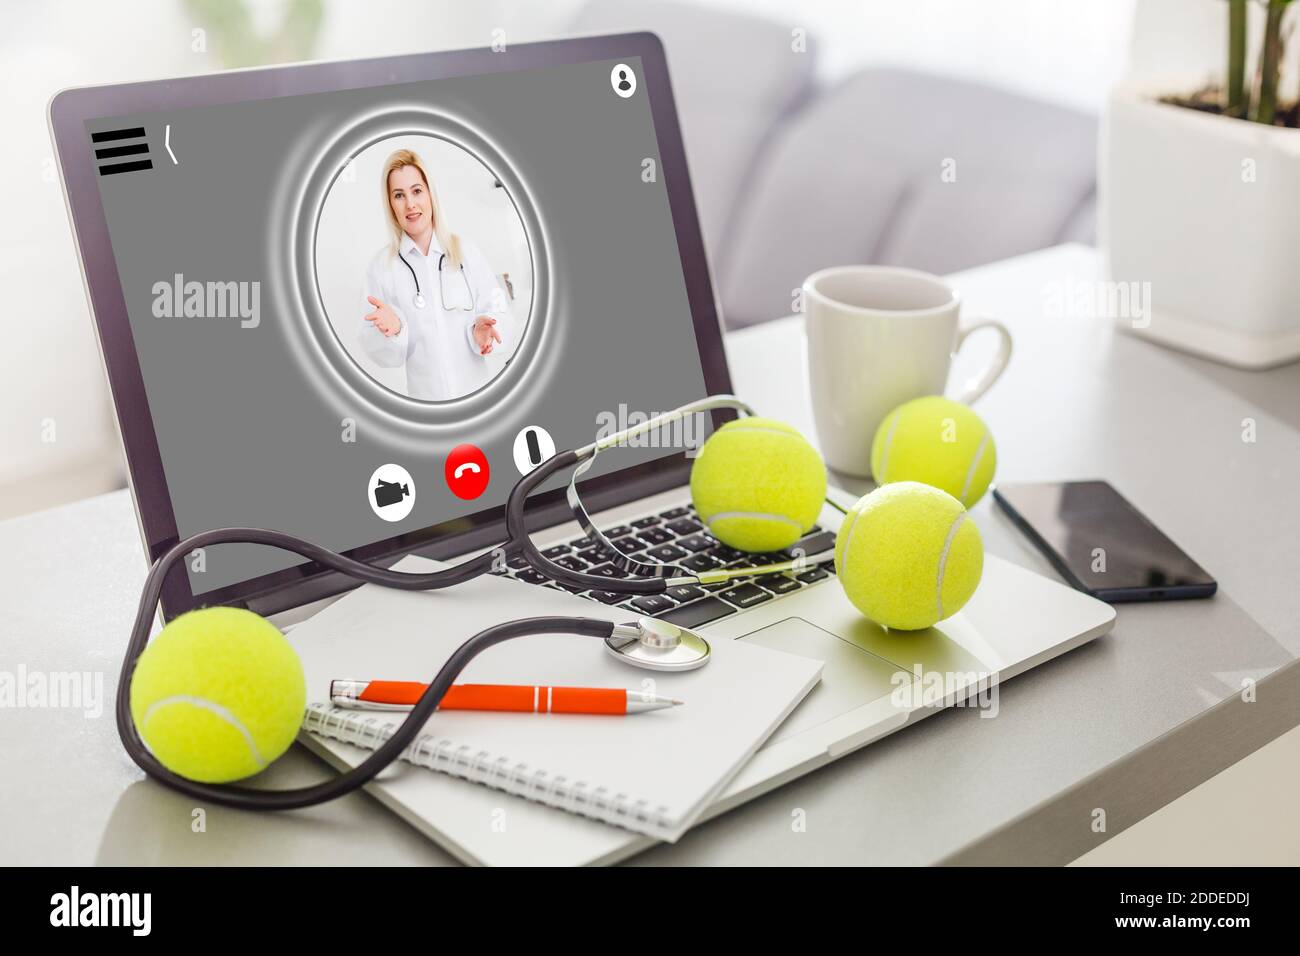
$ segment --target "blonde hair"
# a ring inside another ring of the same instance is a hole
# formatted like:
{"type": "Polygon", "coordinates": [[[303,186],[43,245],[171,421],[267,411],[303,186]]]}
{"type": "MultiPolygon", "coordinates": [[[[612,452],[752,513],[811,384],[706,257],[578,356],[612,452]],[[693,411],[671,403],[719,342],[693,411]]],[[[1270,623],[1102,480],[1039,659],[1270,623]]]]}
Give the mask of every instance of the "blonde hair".
{"type": "Polygon", "coordinates": [[[394,253],[398,250],[405,232],[394,210],[390,194],[389,177],[392,172],[407,166],[417,169],[428,191],[433,217],[433,228],[440,247],[447,257],[453,269],[459,269],[462,263],[461,244],[459,236],[450,232],[446,225],[435,188],[419,156],[413,150],[399,149],[390,154],[384,165],[381,183],[385,209],[394,232],[393,241],[394,253]]]}

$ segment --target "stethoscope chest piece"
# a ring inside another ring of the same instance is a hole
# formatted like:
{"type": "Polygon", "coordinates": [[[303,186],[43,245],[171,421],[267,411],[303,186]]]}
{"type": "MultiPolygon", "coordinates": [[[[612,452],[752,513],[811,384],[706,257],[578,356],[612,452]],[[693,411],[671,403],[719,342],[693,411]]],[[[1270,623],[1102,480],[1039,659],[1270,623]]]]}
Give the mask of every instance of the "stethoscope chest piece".
{"type": "Polygon", "coordinates": [[[710,644],[704,638],[694,632],[666,622],[642,616],[635,624],[617,625],[605,644],[608,651],[623,662],[647,669],[666,671],[686,671],[698,668],[707,663],[711,654],[710,644]]]}
{"type": "Polygon", "coordinates": [[[426,300],[422,293],[417,291],[413,298],[414,306],[418,309],[423,309],[426,305],[426,300]]]}

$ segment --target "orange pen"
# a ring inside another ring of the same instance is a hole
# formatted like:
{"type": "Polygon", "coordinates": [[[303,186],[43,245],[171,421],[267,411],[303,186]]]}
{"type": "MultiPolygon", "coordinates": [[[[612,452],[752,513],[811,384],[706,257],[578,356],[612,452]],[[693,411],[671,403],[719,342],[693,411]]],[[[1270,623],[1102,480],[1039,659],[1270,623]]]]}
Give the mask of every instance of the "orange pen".
{"type": "MultiPolygon", "coordinates": [[[[474,684],[456,684],[449,688],[439,706],[439,710],[465,710],[513,712],[621,715],[640,713],[681,705],[683,701],[626,689],[474,684]]],[[[411,710],[429,685],[417,682],[373,680],[333,680],[330,686],[330,698],[333,705],[354,709],[385,710],[411,710]]]]}

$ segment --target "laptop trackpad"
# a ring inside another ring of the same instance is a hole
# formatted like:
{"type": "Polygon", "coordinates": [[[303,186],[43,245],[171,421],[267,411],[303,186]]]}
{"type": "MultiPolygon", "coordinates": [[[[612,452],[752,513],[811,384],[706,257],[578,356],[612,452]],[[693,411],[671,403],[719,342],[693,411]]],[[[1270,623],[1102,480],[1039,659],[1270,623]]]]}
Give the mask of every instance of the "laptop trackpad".
{"type": "Polygon", "coordinates": [[[791,737],[891,693],[897,687],[890,679],[901,668],[800,618],[792,617],[755,631],[738,639],[789,653],[824,661],[822,679],[771,737],[769,743],[791,737]]]}

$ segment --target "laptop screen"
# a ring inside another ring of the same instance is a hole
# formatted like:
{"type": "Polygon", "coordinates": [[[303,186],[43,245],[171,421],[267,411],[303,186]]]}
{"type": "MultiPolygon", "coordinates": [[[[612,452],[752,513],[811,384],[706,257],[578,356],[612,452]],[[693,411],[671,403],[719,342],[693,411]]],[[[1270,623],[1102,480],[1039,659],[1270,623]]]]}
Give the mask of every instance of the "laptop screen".
{"type": "MultiPolygon", "coordinates": [[[[519,476],[553,453],[708,394],[642,58],[627,56],[304,94],[283,95],[92,119],[85,123],[109,237],[178,536],[226,526],[272,527],[340,551],[360,550],[419,529],[457,530],[502,504],[519,476]]],[[[301,563],[301,557],[258,546],[222,545],[188,563],[189,586],[197,598],[301,563]]],[[[593,476],[678,453],[652,444],[598,459],[593,476]]]]}

